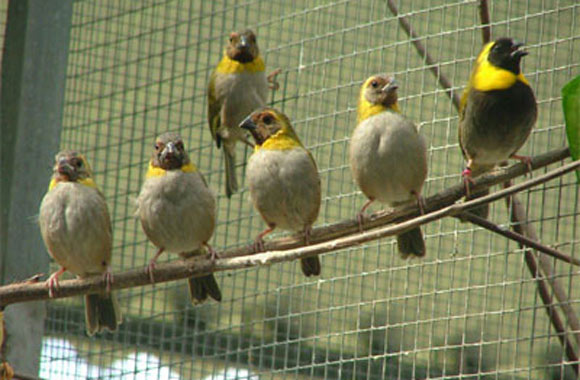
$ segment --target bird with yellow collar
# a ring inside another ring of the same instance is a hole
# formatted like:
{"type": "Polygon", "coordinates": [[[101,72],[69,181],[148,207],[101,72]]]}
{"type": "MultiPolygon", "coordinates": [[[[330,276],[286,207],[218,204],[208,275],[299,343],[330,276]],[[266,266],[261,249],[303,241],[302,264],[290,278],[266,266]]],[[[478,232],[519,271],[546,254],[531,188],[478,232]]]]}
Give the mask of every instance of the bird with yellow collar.
{"type": "MultiPolygon", "coordinates": [[[[351,138],[349,150],[351,170],[355,181],[368,200],[361,209],[357,216],[361,230],[365,211],[375,200],[392,206],[414,200],[422,207],[421,192],[427,173],[426,145],[415,124],[403,116],[399,111],[397,92],[398,86],[392,77],[380,74],[369,77],[361,87],[358,108],[358,123],[351,138]]],[[[425,255],[425,245],[420,228],[416,227],[397,236],[398,248],[402,257],[406,258],[411,255],[420,257],[425,255]]]]}
{"type": "Polygon", "coordinates": [[[232,32],[223,57],[211,75],[207,91],[208,101],[208,118],[210,130],[218,148],[223,148],[224,155],[226,179],[225,184],[227,198],[238,190],[238,185],[235,168],[235,147],[238,140],[252,146],[245,133],[239,127],[239,123],[254,110],[266,104],[268,91],[268,82],[275,83],[273,77],[278,74],[279,69],[266,77],[265,70],[265,64],[260,54],[255,33],[250,30],[238,32],[232,32]]]}
{"type": "Polygon", "coordinates": [[[81,278],[99,275],[103,277],[107,287],[107,291],[85,295],[85,313],[87,334],[91,335],[106,328],[113,332],[121,322],[122,316],[115,296],[109,291],[112,280],[112,274],[110,269],[112,252],[112,227],[106,201],[93,180],[89,164],[83,155],[75,151],[65,150],[56,155],[54,168],[49,190],[42,200],[38,219],[42,237],[49,253],[62,268],[52,274],[46,283],[51,297],[58,288],[58,277],[67,270],[81,278]]]}
{"type": "MultiPolygon", "coordinates": [[[[321,184],[316,164],[310,152],[303,146],[286,115],[272,108],[267,107],[254,111],[239,126],[250,131],[256,144],[253,153],[247,163],[246,174],[252,201],[266,223],[269,227],[256,237],[256,247],[263,250],[263,237],[271,232],[276,228],[303,233],[306,245],[308,244],[312,225],[318,217],[321,201],[321,184]]],[[[317,255],[301,259],[301,269],[307,277],[321,274],[321,265],[317,255]]]]}
{"type": "MultiPolygon", "coordinates": [[[[164,251],[178,254],[185,259],[200,254],[202,246],[207,248],[212,259],[216,259],[216,253],[208,243],[214,232],[216,215],[216,206],[214,194],[208,187],[204,178],[187,156],[182,138],[176,133],[166,132],[155,139],[154,150],[144,182],[137,200],[138,204],[138,214],[143,229],[148,238],[159,249],[147,267],[147,271],[154,283],[153,272],[156,261],[164,251]]],[[[199,277],[192,277],[188,279],[191,298],[194,303],[202,302],[210,297],[220,302],[222,295],[213,273],[199,277]]]]}
{"type": "MultiPolygon", "coordinates": [[[[519,159],[529,165],[530,161],[529,157],[517,155],[518,151],[526,141],[530,134],[537,117],[537,107],[535,97],[529,83],[522,73],[520,66],[521,59],[529,53],[519,49],[524,45],[509,38],[500,38],[485,45],[477,58],[467,86],[463,94],[460,105],[458,134],[460,147],[467,162],[466,167],[462,174],[469,199],[489,194],[489,188],[471,194],[469,187],[473,177],[492,170],[498,165],[509,158],[519,159]]],[[[487,217],[489,208],[487,204],[470,211],[482,217],[487,217]]]]}

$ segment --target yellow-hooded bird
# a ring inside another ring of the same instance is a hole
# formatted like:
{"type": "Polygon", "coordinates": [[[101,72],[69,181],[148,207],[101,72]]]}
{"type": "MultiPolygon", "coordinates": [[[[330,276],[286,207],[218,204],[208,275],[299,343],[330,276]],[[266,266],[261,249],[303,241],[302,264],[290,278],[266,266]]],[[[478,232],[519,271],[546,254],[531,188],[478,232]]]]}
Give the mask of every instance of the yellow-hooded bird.
{"type": "MultiPolygon", "coordinates": [[[[519,49],[524,45],[509,38],[500,38],[485,45],[477,58],[467,86],[461,100],[459,116],[459,142],[463,155],[467,162],[463,175],[468,198],[478,197],[489,193],[488,188],[470,195],[469,186],[472,177],[490,171],[502,162],[510,158],[518,159],[530,165],[530,158],[516,154],[530,134],[537,117],[537,107],[535,97],[528,81],[521,72],[520,60],[529,53],[519,49]]],[[[488,214],[488,204],[469,211],[485,218],[488,214]]]]}
{"type": "Polygon", "coordinates": [[[254,145],[246,138],[246,133],[239,128],[240,122],[254,110],[265,105],[267,99],[269,78],[265,73],[265,64],[260,54],[255,33],[249,29],[241,32],[234,32],[230,34],[229,40],[223,57],[211,75],[208,87],[208,118],[210,130],[218,148],[223,148],[224,154],[226,179],[225,183],[226,195],[229,197],[238,190],[238,185],[235,168],[235,147],[238,140],[242,141],[250,146],[254,145]]]}
{"type": "MultiPolygon", "coordinates": [[[[155,141],[153,154],[149,164],[148,170],[138,198],[138,214],[144,231],[148,238],[159,250],[146,268],[154,283],[153,272],[157,258],[165,251],[178,254],[184,259],[201,253],[201,248],[206,246],[213,260],[217,255],[208,243],[214,232],[216,215],[216,205],[213,192],[209,189],[204,178],[189,158],[182,139],[177,133],[168,132],[159,136],[155,141]]],[[[213,274],[199,277],[190,277],[188,281],[191,298],[194,303],[204,302],[209,296],[218,301],[222,300],[221,292],[213,274]]]]}
{"type": "MultiPolygon", "coordinates": [[[[402,203],[417,200],[422,208],[421,192],[427,173],[426,145],[415,124],[400,113],[397,101],[397,84],[392,77],[385,75],[375,75],[368,78],[361,87],[358,108],[358,122],[350,141],[350,163],[354,180],[368,199],[357,216],[362,230],[362,224],[364,212],[372,202],[377,201],[393,206],[402,203]]],[[[418,227],[397,236],[398,248],[403,258],[413,255],[421,257],[425,255],[425,245],[420,228],[418,227]]]]}
{"type": "Polygon", "coordinates": [[[107,291],[85,296],[86,331],[90,336],[106,328],[114,332],[123,319],[115,296],[108,290],[113,279],[110,268],[112,251],[112,229],[106,201],[93,180],[88,162],[83,155],[75,151],[60,151],[56,156],[52,179],[47,193],[40,204],[39,223],[43,240],[51,257],[61,266],[60,270],[52,274],[46,283],[51,297],[58,287],[58,277],[67,270],[81,279],[97,275],[102,276],[107,286],[107,291]]]}
{"type": "MultiPolygon", "coordinates": [[[[254,151],[247,164],[246,172],[251,198],[255,207],[269,227],[256,237],[256,246],[263,250],[263,237],[277,228],[302,233],[308,245],[311,227],[317,218],[321,202],[321,190],[320,179],[315,161],[309,151],[302,145],[287,116],[273,108],[261,108],[250,115],[241,123],[240,127],[250,131],[256,143],[254,151]]],[[[306,276],[319,275],[321,271],[321,265],[318,257],[314,256],[301,259],[301,269],[306,276]]]]}

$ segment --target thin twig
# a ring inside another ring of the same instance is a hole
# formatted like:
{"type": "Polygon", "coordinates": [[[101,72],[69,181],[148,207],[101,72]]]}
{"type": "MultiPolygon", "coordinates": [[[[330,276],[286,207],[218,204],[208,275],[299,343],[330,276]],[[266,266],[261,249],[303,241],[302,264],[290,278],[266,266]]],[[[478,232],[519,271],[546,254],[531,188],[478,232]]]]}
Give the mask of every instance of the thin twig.
{"type": "Polygon", "coordinates": [[[441,72],[439,63],[435,60],[432,57],[427,51],[425,47],[421,42],[419,36],[415,33],[406,17],[398,15],[398,9],[393,0],[388,0],[387,4],[393,15],[398,18],[399,24],[411,39],[411,41],[420,55],[425,61],[429,68],[437,79],[442,87],[442,88],[446,90],[446,93],[452,101],[456,108],[459,109],[460,99],[456,92],[452,90],[452,85],[448,78],[441,72]]]}
{"type": "MultiPolygon", "coordinates": [[[[577,344],[580,344],[580,324],[576,315],[565,292],[555,278],[555,274],[548,258],[543,255],[539,255],[539,269],[536,256],[531,249],[526,249],[524,252],[526,263],[532,276],[537,279],[538,291],[546,308],[546,311],[551,322],[557,332],[558,337],[564,347],[565,352],[569,361],[575,363],[570,365],[578,377],[579,370],[578,356],[573,345],[569,340],[565,327],[557,311],[553,306],[552,300],[548,288],[549,284],[559,302],[558,304],[566,316],[571,329],[575,331],[574,336],[577,344]],[[540,268],[544,274],[544,278],[541,278],[540,268]]],[[[515,196],[506,198],[506,203],[514,231],[533,240],[538,240],[534,229],[526,220],[525,211],[524,207],[515,196]]],[[[509,188],[511,184],[511,180],[504,183],[504,188],[509,188]]]]}
{"type": "Polygon", "coordinates": [[[504,229],[488,220],[469,212],[466,212],[456,216],[461,219],[465,220],[503,236],[515,241],[524,246],[535,249],[555,258],[576,266],[580,266],[580,260],[576,258],[567,255],[557,250],[542,244],[534,240],[528,238],[520,234],[504,229]]]}
{"type": "Polygon", "coordinates": [[[480,19],[482,26],[482,36],[483,44],[487,43],[491,40],[490,15],[487,0],[480,0],[479,5],[480,19]]]}
{"type": "MultiPolygon", "coordinates": [[[[198,258],[158,264],[155,270],[155,276],[156,282],[165,282],[195,276],[205,275],[211,272],[231,270],[266,265],[294,260],[354,246],[389,236],[396,235],[426,223],[432,222],[447,216],[454,216],[467,210],[516,193],[561,176],[580,167],[580,159],[560,167],[545,174],[491,194],[462,203],[445,204],[433,212],[393,225],[384,226],[360,233],[355,233],[351,235],[320,243],[282,251],[278,250],[238,257],[227,257],[229,252],[223,252],[215,263],[207,258],[198,258]]],[[[45,299],[49,299],[48,290],[44,284],[19,283],[0,287],[0,305],[7,305],[13,303],[45,299]]],[[[54,298],[59,298],[104,291],[105,285],[100,276],[90,278],[62,281],[54,298]]],[[[150,284],[149,276],[140,268],[117,274],[111,289],[120,289],[146,285],[150,284]]],[[[490,177],[491,175],[482,178],[475,183],[475,187],[479,186],[478,182],[490,177]]]]}

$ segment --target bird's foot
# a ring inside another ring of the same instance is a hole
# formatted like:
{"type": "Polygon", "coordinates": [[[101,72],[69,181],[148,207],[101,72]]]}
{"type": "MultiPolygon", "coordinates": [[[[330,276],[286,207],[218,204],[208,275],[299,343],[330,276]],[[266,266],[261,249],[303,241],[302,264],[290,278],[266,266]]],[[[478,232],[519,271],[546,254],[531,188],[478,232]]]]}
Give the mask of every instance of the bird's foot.
{"type": "Polygon", "coordinates": [[[49,293],[49,297],[52,298],[54,297],[56,292],[59,288],[59,277],[66,271],[66,267],[61,267],[58,271],[51,274],[45,284],[48,289],[49,293]]]}
{"type": "Polygon", "coordinates": [[[106,271],[103,274],[103,280],[106,286],[106,292],[109,293],[110,293],[111,289],[111,286],[114,282],[114,276],[109,266],[106,271]]]}
{"type": "Polygon", "coordinates": [[[528,172],[532,172],[532,158],[531,156],[527,156],[514,154],[510,156],[510,158],[519,160],[521,162],[527,166],[528,172]]]}
{"type": "Polygon", "coordinates": [[[470,194],[470,185],[474,185],[474,181],[472,177],[472,172],[470,168],[466,167],[463,171],[462,173],[463,181],[465,189],[466,197],[469,198],[470,194]]]}
{"type": "Polygon", "coordinates": [[[267,77],[267,80],[269,84],[269,88],[273,90],[278,90],[280,86],[277,80],[276,81],[276,76],[280,74],[282,71],[282,69],[278,68],[270,73],[267,77]]]}
{"type": "Polygon", "coordinates": [[[212,262],[213,264],[220,257],[216,250],[207,243],[203,243],[203,244],[206,248],[208,252],[208,257],[212,262]]]}
{"type": "Polygon", "coordinates": [[[421,216],[422,215],[424,215],[426,206],[424,198],[417,192],[415,191],[411,191],[411,192],[415,197],[417,201],[417,204],[419,208],[421,216]]]}

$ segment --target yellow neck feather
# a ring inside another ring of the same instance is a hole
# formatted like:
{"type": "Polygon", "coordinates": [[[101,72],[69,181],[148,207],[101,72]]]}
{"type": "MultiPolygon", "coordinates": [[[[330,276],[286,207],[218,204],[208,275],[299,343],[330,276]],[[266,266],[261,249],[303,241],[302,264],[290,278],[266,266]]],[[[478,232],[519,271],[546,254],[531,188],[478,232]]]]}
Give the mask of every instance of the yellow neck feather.
{"type": "Polygon", "coordinates": [[[364,94],[361,94],[358,107],[357,114],[357,123],[359,123],[370,117],[383,112],[390,110],[395,112],[400,113],[400,109],[399,108],[398,103],[394,103],[389,107],[387,107],[382,104],[374,104],[370,102],[364,98],[364,94]]]}
{"type": "Polygon", "coordinates": [[[261,145],[255,145],[254,151],[259,151],[260,149],[271,150],[286,150],[293,149],[297,147],[302,147],[301,142],[292,136],[282,129],[277,132],[269,138],[261,145]]]}
{"type": "Polygon", "coordinates": [[[520,81],[530,87],[530,84],[521,72],[517,75],[510,71],[493,65],[488,60],[489,52],[495,42],[490,42],[484,46],[476,61],[476,64],[470,80],[470,86],[479,91],[484,91],[503,90],[509,88],[514,85],[516,81],[520,81]]]}
{"type": "MultiPolygon", "coordinates": [[[[93,179],[89,177],[90,178],[80,179],[75,182],[82,184],[82,185],[97,189],[97,186],[93,179]]],[[[60,181],[56,178],[52,178],[50,183],[49,186],[49,191],[53,189],[60,183],[65,182],[69,182],[67,181],[60,181]]]]}
{"type": "MultiPolygon", "coordinates": [[[[164,176],[166,174],[166,170],[159,167],[157,167],[153,166],[152,161],[149,162],[148,170],[146,174],[147,179],[151,178],[164,176]]],[[[185,173],[189,173],[196,172],[197,170],[196,166],[191,163],[187,163],[189,164],[183,165],[180,169],[181,171],[185,173]]]]}
{"type": "Polygon", "coordinates": [[[216,72],[222,74],[230,74],[246,72],[250,72],[252,73],[265,71],[265,65],[263,60],[260,56],[256,57],[253,61],[246,63],[242,63],[234,60],[230,58],[225,54],[224,56],[216,68],[216,72]]]}

